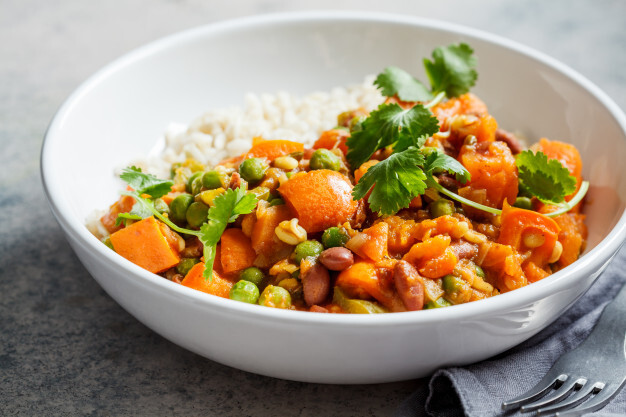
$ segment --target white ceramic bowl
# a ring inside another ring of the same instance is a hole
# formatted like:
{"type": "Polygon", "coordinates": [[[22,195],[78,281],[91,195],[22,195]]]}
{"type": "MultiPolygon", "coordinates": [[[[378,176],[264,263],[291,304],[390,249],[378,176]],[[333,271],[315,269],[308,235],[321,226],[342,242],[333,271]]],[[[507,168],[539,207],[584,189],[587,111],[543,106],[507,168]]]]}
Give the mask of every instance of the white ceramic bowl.
{"type": "Polygon", "coordinates": [[[544,328],[588,289],[623,243],[626,232],[625,204],[626,190],[626,117],[614,103],[587,80],[560,63],[530,49],[495,36],[440,22],[407,17],[360,13],[311,13],[261,16],[200,27],[151,43],[113,62],[82,84],[58,111],[47,132],[42,152],[42,175],[51,207],[79,258],[107,293],[139,320],[169,340],[208,358],[245,371],[294,380],[330,383],[370,383],[400,380],[423,376],[443,366],[467,364],[493,356],[525,340],[544,328]],[[386,66],[395,65],[423,75],[421,61],[437,46],[463,41],[471,44],[479,59],[479,83],[473,91],[484,99],[501,126],[523,132],[530,138],[546,137],[572,142],[582,151],[585,177],[592,183],[586,214],[590,233],[587,252],[576,263],[542,281],[519,290],[479,302],[428,311],[379,315],[331,315],[279,310],[240,303],[197,292],[151,274],[110,251],[84,227],[89,214],[112,203],[121,189],[112,172],[134,157],[147,153],[170,121],[190,121],[209,108],[241,104],[245,93],[287,90],[297,95],[361,82],[365,75],[377,73],[386,66]]]}

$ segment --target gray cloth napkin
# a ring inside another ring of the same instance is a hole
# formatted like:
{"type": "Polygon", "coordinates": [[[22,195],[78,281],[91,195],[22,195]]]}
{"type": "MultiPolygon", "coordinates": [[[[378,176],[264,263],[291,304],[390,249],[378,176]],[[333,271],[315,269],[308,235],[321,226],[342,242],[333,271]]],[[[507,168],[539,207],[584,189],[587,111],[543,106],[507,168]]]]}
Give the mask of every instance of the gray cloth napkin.
{"type": "MultiPolygon", "coordinates": [[[[501,412],[502,402],[522,394],[534,386],[545,374],[560,356],[578,346],[588,335],[594,326],[604,308],[626,281],[626,245],[584,296],[551,325],[527,341],[497,356],[471,366],[440,369],[404,402],[396,411],[396,417],[422,416],[443,417],[484,417],[488,416],[523,417],[533,417],[535,413],[501,412]]],[[[607,417],[626,417],[626,387],[609,404],[602,409],[587,415],[607,417]]]]}

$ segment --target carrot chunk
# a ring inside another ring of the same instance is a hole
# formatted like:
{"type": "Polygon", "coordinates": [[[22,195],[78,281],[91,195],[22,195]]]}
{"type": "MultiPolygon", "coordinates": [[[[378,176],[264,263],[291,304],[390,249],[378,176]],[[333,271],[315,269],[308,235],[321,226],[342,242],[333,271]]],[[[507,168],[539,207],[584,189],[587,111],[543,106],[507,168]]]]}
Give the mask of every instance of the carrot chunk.
{"type": "Polygon", "coordinates": [[[118,214],[125,213],[129,212],[132,208],[135,202],[133,197],[124,195],[116,202],[110,206],[109,211],[105,215],[101,217],[100,221],[109,233],[113,233],[123,228],[123,225],[116,226],[115,224],[118,216],[118,214]]]}
{"type": "Polygon", "coordinates": [[[560,232],[560,227],[554,220],[539,213],[532,211],[509,206],[505,201],[501,217],[501,228],[498,243],[511,246],[519,252],[523,253],[530,250],[531,254],[527,260],[535,263],[538,267],[542,268],[547,265],[551,257],[560,232]]]}
{"type": "Polygon", "coordinates": [[[221,263],[224,273],[227,274],[242,270],[253,265],[256,255],[249,238],[245,235],[241,229],[233,228],[229,228],[224,231],[221,237],[221,263]]]}
{"type": "Polygon", "coordinates": [[[252,158],[265,158],[270,161],[273,161],[277,157],[296,152],[300,152],[304,150],[304,146],[303,143],[286,140],[267,140],[257,139],[256,142],[244,157],[243,159],[252,158]]]}
{"type": "Polygon", "coordinates": [[[224,298],[229,298],[229,293],[234,283],[228,280],[223,278],[214,270],[213,275],[211,280],[206,279],[203,275],[205,264],[201,262],[193,266],[191,270],[187,274],[181,283],[182,285],[193,289],[224,298]]]}
{"type": "Polygon", "coordinates": [[[352,184],[345,176],[335,171],[321,169],[293,175],[290,180],[281,185],[278,190],[287,204],[297,215],[300,225],[309,233],[319,232],[347,221],[354,215],[357,209],[357,202],[352,199],[352,184]]]}
{"type": "Polygon", "coordinates": [[[115,251],[122,256],[141,267],[151,272],[155,273],[162,272],[178,264],[180,260],[179,254],[163,233],[160,223],[152,217],[148,217],[116,232],[111,235],[110,239],[115,251]]]}
{"type": "Polygon", "coordinates": [[[388,257],[388,249],[387,244],[388,240],[389,226],[386,222],[380,222],[362,231],[361,235],[364,237],[363,242],[356,250],[357,255],[362,257],[371,259],[375,262],[379,262],[388,257]]]}
{"type": "MultiPolygon", "coordinates": [[[[481,203],[494,207],[500,208],[505,200],[512,204],[516,199],[518,192],[518,179],[517,168],[515,164],[515,158],[506,144],[502,142],[487,141],[474,146],[463,146],[459,155],[460,161],[470,173],[471,177],[468,187],[472,190],[486,190],[486,201],[481,203]]],[[[468,197],[472,200],[471,193],[468,197]]],[[[460,189],[459,194],[463,195],[460,189]]]]}
{"type": "Polygon", "coordinates": [[[252,228],[251,237],[251,245],[255,252],[259,255],[269,256],[285,248],[287,245],[276,238],[275,231],[276,227],[283,221],[290,220],[292,217],[291,210],[285,205],[280,205],[265,208],[262,212],[257,211],[257,218],[252,228]]]}
{"type": "Polygon", "coordinates": [[[374,263],[367,260],[357,260],[353,265],[339,274],[336,280],[336,285],[345,291],[346,295],[352,298],[367,299],[374,298],[387,308],[393,311],[400,311],[405,310],[401,300],[395,291],[391,280],[385,278],[378,271],[374,263]]]}
{"type": "Polygon", "coordinates": [[[313,149],[318,149],[322,148],[331,150],[337,148],[341,150],[345,156],[347,152],[347,147],[346,143],[347,139],[350,135],[349,131],[342,129],[331,129],[333,130],[324,131],[313,145],[313,149]]]}

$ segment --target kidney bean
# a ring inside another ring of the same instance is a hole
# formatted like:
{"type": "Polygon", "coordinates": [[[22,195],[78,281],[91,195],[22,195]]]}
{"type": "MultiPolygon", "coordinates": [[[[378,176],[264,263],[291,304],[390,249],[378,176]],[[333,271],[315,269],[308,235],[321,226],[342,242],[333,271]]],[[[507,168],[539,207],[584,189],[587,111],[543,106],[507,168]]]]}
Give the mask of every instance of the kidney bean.
{"type": "Polygon", "coordinates": [[[424,286],[422,278],[416,269],[409,262],[402,260],[397,262],[394,268],[394,280],[396,288],[401,299],[407,310],[411,311],[422,310],[424,303],[424,286]]]}
{"type": "Polygon", "coordinates": [[[333,247],[323,251],[319,256],[319,260],[324,266],[330,270],[337,271],[341,271],[346,269],[353,265],[354,259],[352,252],[350,250],[343,247],[333,247]]]}
{"type": "Polygon", "coordinates": [[[453,242],[450,246],[453,251],[458,259],[470,259],[478,254],[478,246],[467,241],[459,240],[461,241],[453,242]]]}
{"type": "Polygon", "coordinates": [[[311,261],[307,257],[301,264],[301,273],[300,277],[302,282],[304,299],[307,305],[312,306],[318,304],[322,304],[328,296],[330,291],[330,278],[328,270],[320,263],[315,261],[311,261]]]}
{"type": "Polygon", "coordinates": [[[497,129],[495,133],[495,138],[497,141],[501,141],[507,144],[511,151],[514,155],[519,153],[523,151],[524,147],[521,141],[513,134],[502,129],[497,129]]]}

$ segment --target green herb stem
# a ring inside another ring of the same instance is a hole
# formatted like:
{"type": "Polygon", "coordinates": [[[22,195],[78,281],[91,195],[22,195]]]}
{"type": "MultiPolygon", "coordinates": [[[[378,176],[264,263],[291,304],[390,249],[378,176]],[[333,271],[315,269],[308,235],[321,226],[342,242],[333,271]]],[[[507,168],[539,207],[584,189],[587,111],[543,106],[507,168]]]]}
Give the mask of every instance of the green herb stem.
{"type": "Polygon", "coordinates": [[[429,109],[435,106],[441,102],[446,96],[445,90],[440,92],[427,104],[423,106],[428,109],[429,109]]]}
{"type": "MultiPolygon", "coordinates": [[[[497,215],[501,214],[502,210],[480,204],[462,197],[459,195],[448,190],[436,182],[436,180],[432,177],[427,180],[428,186],[457,201],[472,207],[497,215]]],[[[549,213],[543,213],[547,217],[556,217],[569,211],[583,199],[589,188],[589,181],[583,181],[579,190],[573,198],[569,201],[555,206],[561,207],[557,210],[549,213]]]]}
{"type": "Polygon", "coordinates": [[[498,209],[480,204],[468,199],[464,198],[459,195],[448,190],[436,182],[436,180],[432,177],[427,180],[428,186],[435,189],[445,195],[457,201],[472,207],[497,215],[501,214],[502,211],[498,209]]]}
{"type": "Polygon", "coordinates": [[[195,236],[199,236],[200,232],[192,230],[179,227],[166,217],[157,211],[152,205],[147,203],[145,199],[135,192],[124,191],[120,194],[131,196],[132,197],[143,206],[149,210],[153,215],[162,221],[172,229],[178,233],[194,235],[195,236]]]}
{"type": "Polygon", "coordinates": [[[544,214],[548,217],[555,217],[559,215],[563,214],[569,211],[581,201],[584,197],[588,191],[589,187],[589,181],[583,181],[579,190],[573,198],[569,202],[565,202],[556,206],[561,208],[553,212],[548,213],[544,214]]]}

